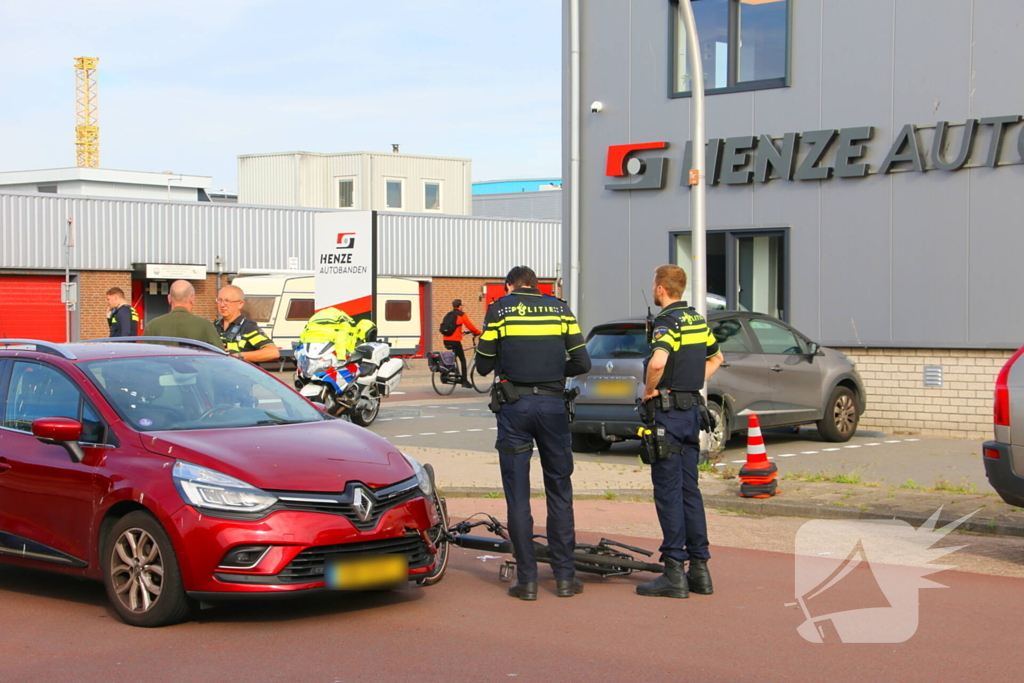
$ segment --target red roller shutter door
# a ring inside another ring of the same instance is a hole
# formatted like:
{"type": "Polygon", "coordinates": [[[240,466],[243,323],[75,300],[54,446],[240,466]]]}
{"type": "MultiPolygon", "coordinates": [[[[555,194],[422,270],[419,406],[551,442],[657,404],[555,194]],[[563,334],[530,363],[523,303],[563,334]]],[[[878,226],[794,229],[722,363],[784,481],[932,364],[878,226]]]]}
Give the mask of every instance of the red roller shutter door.
{"type": "Polygon", "coordinates": [[[0,275],[0,336],[11,338],[26,338],[57,342],[66,342],[65,306],[61,301],[61,286],[64,281],[64,276],[22,276],[0,275]]]}

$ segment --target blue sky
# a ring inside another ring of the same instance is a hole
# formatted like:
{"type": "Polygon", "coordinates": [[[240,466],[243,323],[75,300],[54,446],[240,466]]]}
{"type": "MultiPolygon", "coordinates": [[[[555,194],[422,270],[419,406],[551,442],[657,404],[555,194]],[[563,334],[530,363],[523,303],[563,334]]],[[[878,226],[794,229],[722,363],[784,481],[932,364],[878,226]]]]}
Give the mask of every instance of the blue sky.
{"type": "Polygon", "coordinates": [[[102,168],[213,175],[214,189],[236,189],[237,154],[301,150],[324,152],[391,151],[391,143],[400,143],[402,152],[472,158],[474,180],[520,177],[560,177],[561,0],[387,0],[367,1],[195,0],[0,0],[0,171],[74,166],[74,57],[99,57],[99,114],[102,168]]]}

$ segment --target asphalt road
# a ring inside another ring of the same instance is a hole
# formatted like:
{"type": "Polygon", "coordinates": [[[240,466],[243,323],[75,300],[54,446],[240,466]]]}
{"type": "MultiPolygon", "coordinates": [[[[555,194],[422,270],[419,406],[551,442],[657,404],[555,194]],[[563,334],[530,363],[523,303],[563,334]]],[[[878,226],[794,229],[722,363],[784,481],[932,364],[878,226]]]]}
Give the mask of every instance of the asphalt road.
{"type": "MultiPolygon", "coordinates": [[[[847,443],[830,443],[820,440],[814,428],[802,428],[797,434],[792,430],[766,430],[765,437],[769,457],[777,463],[782,473],[818,474],[823,473],[859,475],[863,480],[898,485],[912,481],[919,486],[930,487],[943,480],[952,485],[973,484],[980,492],[992,492],[984,473],[980,444],[972,441],[885,434],[881,432],[860,431],[847,443]]],[[[484,400],[463,391],[450,397],[412,398],[418,392],[386,399],[377,422],[370,428],[395,444],[487,452],[494,452],[495,421],[484,400]]],[[[610,451],[599,455],[578,453],[577,459],[634,464],[638,454],[638,441],[629,441],[613,445],[610,451]]],[[[722,455],[723,465],[737,470],[745,460],[745,439],[740,435],[731,441],[722,455]]]]}
{"type": "MultiPolygon", "coordinates": [[[[555,598],[549,571],[543,568],[540,600],[531,604],[509,598],[497,576],[498,561],[479,552],[455,549],[447,577],[435,587],[397,592],[347,595],[322,594],[293,601],[233,604],[203,611],[195,621],[154,631],[125,626],[112,616],[101,586],[63,577],[0,566],[0,620],[5,648],[0,663],[0,679],[6,683],[34,682],[207,681],[241,680],[327,682],[413,680],[432,681],[593,681],[680,680],[837,681],[874,679],[911,681],[1008,680],[1024,663],[1016,632],[1024,594],[1024,579],[954,571],[930,577],[949,588],[920,590],[920,626],[906,643],[878,645],[809,644],[795,632],[804,615],[794,605],[794,558],[791,553],[718,545],[711,562],[717,594],[682,601],[636,597],[634,587],[648,575],[603,579],[585,577],[586,592],[569,600],[555,598]]],[[[653,505],[633,503],[627,511],[596,500],[577,504],[580,528],[653,518],[653,505]]],[[[712,527],[743,527],[759,538],[788,535],[793,520],[714,517],[712,527]]],[[[617,539],[654,550],[657,540],[616,535],[617,539]]],[[[595,540],[603,534],[580,532],[581,540],[595,540]]],[[[1022,558],[1021,541],[1015,541],[1013,557],[1022,558]]],[[[483,501],[462,501],[464,510],[483,501]]]]}

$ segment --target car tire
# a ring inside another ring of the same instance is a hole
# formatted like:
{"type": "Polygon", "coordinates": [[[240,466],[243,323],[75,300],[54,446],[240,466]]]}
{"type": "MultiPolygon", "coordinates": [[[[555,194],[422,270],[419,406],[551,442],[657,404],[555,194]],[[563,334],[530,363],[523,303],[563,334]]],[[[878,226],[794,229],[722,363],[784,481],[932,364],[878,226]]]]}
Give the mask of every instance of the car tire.
{"type": "Polygon", "coordinates": [[[141,510],[127,514],[115,523],[106,537],[101,551],[103,578],[109,600],[120,618],[129,625],[144,627],[159,627],[187,621],[196,605],[186,594],[174,550],[169,538],[160,524],[150,513],[141,510]]]}
{"type": "Polygon", "coordinates": [[[830,442],[846,442],[855,434],[859,421],[856,397],[848,387],[838,386],[833,391],[827,403],[824,417],[816,422],[819,433],[823,440],[830,442]]]}
{"type": "Polygon", "coordinates": [[[583,453],[595,453],[608,451],[611,447],[612,443],[599,435],[588,433],[574,433],[572,436],[572,442],[571,447],[573,451],[583,453]]]}
{"type": "Polygon", "coordinates": [[[709,411],[715,419],[716,423],[716,429],[709,435],[708,442],[708,449],[706,453],[708,458],[716,456],[723,451],[731,436],[731,426],[728,414],[724,409],[721,403],[713,399],[708,399],[707,406],[709,411]]]}
{"type": "Polygon", "coordinates": [[[374,385],[367,388],[368,398],[371,402],[371,407],[361,411],[353,410],[351,416],[352,422],[360,426],[369,427],[376,419],[379,414],[381,399],[374,385]]]}

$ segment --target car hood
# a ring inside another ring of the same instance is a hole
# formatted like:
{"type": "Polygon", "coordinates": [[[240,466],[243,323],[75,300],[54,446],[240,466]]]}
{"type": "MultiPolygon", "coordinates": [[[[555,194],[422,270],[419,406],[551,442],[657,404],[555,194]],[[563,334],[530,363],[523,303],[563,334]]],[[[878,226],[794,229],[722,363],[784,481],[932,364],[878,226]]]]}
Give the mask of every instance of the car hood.
{"type": "Polygon", "coordinates": [[[390,443],[369,431],[342,420],[330,420],[322,422],[226,429],[148,432],[139,434],[144,447],[151,452],[216,470],[260,488],[271,490],[335,492],[344,490],[348,481],[360,481],[374,488],[396,483],[415,475],[413,469],[390,443]]]}

